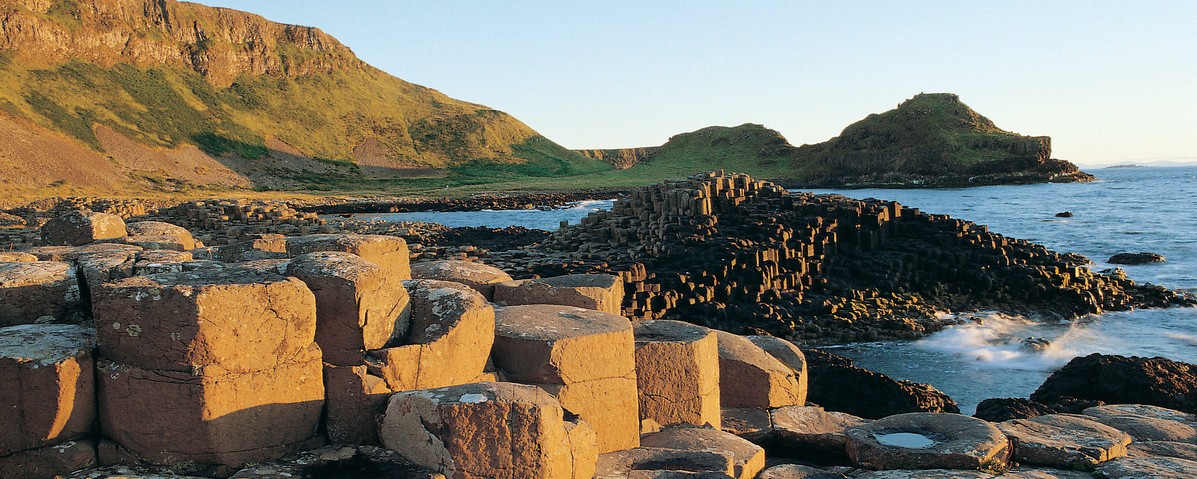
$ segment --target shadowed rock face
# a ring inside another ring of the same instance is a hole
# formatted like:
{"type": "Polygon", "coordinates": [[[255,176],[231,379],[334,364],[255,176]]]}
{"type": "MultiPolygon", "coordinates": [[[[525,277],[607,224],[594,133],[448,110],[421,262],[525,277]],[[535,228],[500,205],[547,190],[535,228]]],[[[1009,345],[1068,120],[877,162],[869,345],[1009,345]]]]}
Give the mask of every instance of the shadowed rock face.
{"type": "Polygon", "coordinates": [[[954,400],[930,385],[896,380],[884,375],[854,366],[849,359],[819,350],[805,350],[810,372],[808,400],[831,410],[844,412],[865,418],[874,419],[909,412],[931,412],[960,413],[959,409],[954,400]]]}
{"type": "Polygon", "coordinates": [[[1197,366],[1158,357],[1150,358],[1095,354],[1075,358],[1048,378],[1031,396],[1032,400],[1049,404],[1071,399],[1093,400],[1119,404],[1144,404],[1164,407],[1197,414],[1197,366]]]}

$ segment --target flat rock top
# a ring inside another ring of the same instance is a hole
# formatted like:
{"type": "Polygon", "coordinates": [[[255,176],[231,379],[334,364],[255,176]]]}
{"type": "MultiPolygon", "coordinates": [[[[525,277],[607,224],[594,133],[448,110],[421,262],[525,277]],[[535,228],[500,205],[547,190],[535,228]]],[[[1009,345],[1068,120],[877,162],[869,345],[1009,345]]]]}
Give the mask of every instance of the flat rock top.
{"type": "Polygon", "coordinates": [[[633,324],[626,318],[608,313],[568,306],[550,305],[520,305],[522,306],[495,307],[496,327],[496,334],[508,337],[552,341],[576,337],[630,331],[633,324]]]}
{"type": "Polygon", "coordinates": [[[66,279],[71,272],[71,265],[62,262],[40,261],[37,262],[0,263],[0,288],[9,288],[58,282],[66,279]]]}
{"type": "Polygon", "coordinates": [[[335,277],[350,279],[357,279],[383,272],[380,267],[354,254],[345,252],[314,252],[300,255],[290,260],[286,267],[286,274],[303,278],[310,276],[335,277]]]}
{"type": "Polygon", "coordinates": [[[995,476],[978,471],[946,469],[926,469],[922,470],[899,470],[877,471],[869,472],[855,477],[858,479],[991,479],[995,476]]]}
{"type": "Polygon", "coordinates": [[[18,363],[30,363],[34,367],[50,366],[91,351],[95,346],[95,329],[79,325],[55,324],[28,324],[0,328],[0,359],[12,360],[18,363]]]}
{"type": "Polygon", "coordinates": [[[667,320],[649,320],[636,322],[633,326],[636,345],[653,342],[678,342],[689,343],[699,341],[710,336],[713,332],[708,328],[681,321],[667,320]]]}
{"type": "Polygon", "coordinates": [[[591,287],[610,288],[619,280],[615,276],[602,274],[573,274],[530,280],[532,282],[537,282],[560,288],[591,287]]]}
{"type": "Polygon", "coordinates": [[[1126,447],[1131,441],[1131,437],[1124,432],[1114,428],[1077,415],[1051,414],[1028,419],[1017,419],[998,423],[997,427],[1005,434],[1018,440],[1019,444],[1050,444],[1077,445],[1094,448],[1126,447]]]}
{"type": "Polygon", "coordinates": [[[1146,441],[1142,442],[1135,442],[1128,446],[1128,457],[1148,457],[1157,456],[1172,457],[1195,461],[1197,461],[1197,444],[1180,442],[1166,441],[1146,441]]]}
{"type": "Polygon", "coordinates": [[[1110,461],[1098,467],[1096,472],[1101,477],[1108,479],[1191,479],[1197,469],[1197,462],[1178,458],[1164,457],[1147,457],[1143,458],[1123,458],[1110,461]]]}
{"type": "Polygon", "coordinates": [[[1097,417],[1107,417],[1129,415],[1184,422],[1197,422],[1197,415],[1190,414],[1177,410],[1151,405],[1123,404],[1112,404],[1087,408],[1083,412],[1084,415],[1097,417]]]}
{"type": "Polygon", "coordinates": [[[774,429],[787,431],[799,434],[843,434],[847,428],[863,425],[870,421],[847,413],[825,411],[822,407],[804,406],[791,406],[774,409],[771,413],[772,421],[774,429]]]}
{"type": "Polygon", "coordinates": [[[23,252],[14,252],[2,251],[0,254],[0,262],[34,262],[38,260],[37,257],[31,254],[23,252]]]}
{"type": "Polygon", "coordinates": [[[216,269],[190,269],[184,264],[184,271],[163,273],[127,278],[106,285],[113,288],[167,288],[176,286],[193,287],[232,285],[270,284],[297,280],[289,278],[277,273],[241,267],[231,267],[216,269]]]}
{"type": "Polygon", "coordinates": [[[172,236],[191,235],[190,231],[183,227],[168,223],[155,221],[140,221],[126,224],[126,230],[130,236],[172,236]]]}
{"type": "Polygon", "coordinates": [[[752,365],[762,370],[785,375],[792,375],[793,371],[790,367],[784,364],[745,337],[723,331],[715,330],[718,340],[718,348],[720,360],[730,360],[752,365]]]}
{"type": "Polygon", "coordinates": [[[434,260],[414,263],[410,266],[413,278],[442,279],[455,278],[483,283],[502,282],[513,280],[510,275],[496,267],[475,261],[449,260],[434,260]]]}
{"type": "Polygon", "coordinates": [[[27,250],[26,252],[35,256],[42,260],[65,261],[73,261],[82,255],[95,253],[118,252],[136,252],[144,250],[139,246],[121,243],[94,243],[82,246],[45,246],[37,247],[27,250]]]}
{"type": "Polygon", "coordinates": [[[914,451],[923,450],[940,454],[972,454],[991,450],[999,446],[1003,447],[1008,440],[998,428],[986,421],[963,415],[916,412],[890,416],[848,429],[846,433],[854,441],[867,442],[914,451]],[[930,440],[928,445],[908,447],[888,444],[883,440],[888,434],[916,434],[930,440]]]}
{"type": "Polygon", "coordinates": [[[501,382],[481,382],[440,388],[419,390],[396,393],[392,398],[392,402],[398,398],[410,396],[423,397],[437,404],[479,404],[488,402],[509,403],[516,403],[530,405],[561,407],[555,398],[539,387],[521,384],[501,382]]]}

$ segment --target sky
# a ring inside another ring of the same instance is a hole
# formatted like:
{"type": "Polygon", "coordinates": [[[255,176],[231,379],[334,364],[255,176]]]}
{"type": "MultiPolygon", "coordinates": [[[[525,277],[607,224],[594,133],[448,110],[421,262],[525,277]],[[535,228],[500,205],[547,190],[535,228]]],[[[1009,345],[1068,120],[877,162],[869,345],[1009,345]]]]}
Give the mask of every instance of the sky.
{"type": "Polygon", "coordinates": [[[1053,156],[1086,166],[1171,159],[1197,160],[1197,2],[1076,0],[975,2],[909,1],[619,0],[571,1],[200,0],[205,4],[249,11],[279,22],[315,26],[338,38],[365,61],[399,78],[510,113],[551,139],[569,148],[614,148],[660,145],[673,135],[713,125],[761,124],[781,132],[794,145],[825,141],[868,114],[885,111],[921,92],[950,92],[1007,131],[1053,137],[1053,156]]]}

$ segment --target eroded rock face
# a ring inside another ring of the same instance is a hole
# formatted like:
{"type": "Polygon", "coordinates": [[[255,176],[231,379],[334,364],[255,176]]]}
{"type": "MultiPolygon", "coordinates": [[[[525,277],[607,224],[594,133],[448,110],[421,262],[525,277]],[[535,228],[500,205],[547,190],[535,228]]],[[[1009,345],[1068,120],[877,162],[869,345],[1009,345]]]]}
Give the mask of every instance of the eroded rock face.
{"type": "Polygon", "coordinates": [[[634,323],[636,371],[640,416],[642,420],[651,420],[662,426],[682,424],[721,426],[718,347],[715,333],[706,328],[679,321],[652,320],[634,323]]]}
{"type": "Polygon", "coordinates": [[[698,451],[729,454],[731,460],[730,468],[725,473],[737,479],[750,479],[756,477],[765,467],[765,451],[760,447],[735,435],[708,428],[688,427],[675,427],[645,436],[641,442],[643,447],[689,451],[698,451]]]}
{"type": "Polygon", "coordinates": [[[452,478],[575,478],[574,469],[585,468],[593,472],[594,464],[574,464],[574,457],[595,457],[584,452],[588,445],[593,452],[594,444],[572,444],[569,439],[583,436],[567,434],[562,408],[552,396],[535,386],[506,383],[473,383],[445,388],[402,392],[391,397],[380,427],[380,435],[383,445],[417,464],[437,470],[452,478]]]}
{"type": "Polygon", "coordinates": [[[126,236],[126,226],[124,222],[119,216],[105,213],[99,213],[88,210],[76,210],[51,219],[40,230],[43,245],[54,245],[77,246],[101,240],[122,238],[126,236]]]}
{"type": "Polygon", "coordinates": [[[78,322],[81,318],[81,295],[75,271],[68,263],[50,261],[0,263],[0,327],[41,322],[78,322]]]}
{"type": "Polygon", "coordinates": [[[324,375],[326,411],[324,416],[328,439],[335,444],[354,444],[373,445],[378,443],[378,421],[385,409],[386,402],[392,392],[383,379],[369,373],[367,366],[339,366],[324,364],[324,375]]]}
{"type": "MultiPolygon", "coordinates": [[[[0,457],[23,451],[58,445],[90,435],[96,419],[95,398],[95,384],[92,353],[95,345],[95,332],[92,328],[76,325],[50,324],[35,324],[0,328],[0,385],[0,430],[0,457]]],[[[94,462],[94,443],[92,455],[94,462]]]]}
{"type": "Polygon", "coordinates": [[[720,394],[723,407],[745,407],[768,408],[805,404],[806,391],[802,388],[798,376],[793,369],[775,358],[747,338],[722,331],[715,331],[718,339],[720,379],[720,394]]]}
{"type": "Polygon", "coordinates": [[[413,280],[402,282],[411,298],[411,330],[399,345],[371,351],[367,362],[372,373],[382,377],[392,391],[433,388],[462,384],[476,380],[483,372],[495,341],[495,310],[478,292],[460,283],[432,280],[413,280]]]}
{"type": "Polygon", "coordinates": [[[996,426],[1013,441],[1015,457],[1021,463],[1074,469],[1089,470],[1104,462],[1126,455],[1126,448],[1131,442],[1131,437],[1123,432],[1080,416],[1053,414],[1027,419],[1017,419],[1000,423],[996,426]]]}
{"type": "Polygon", "coordinates": [[[1053,374],[1031,395],[1031,399],[1040,402],[1050,404],[1071,399],[1096,400],[1108,403],[1153,405],[1197,414],[1197,366],[1162,358],[1128,357],[1096,354],[1075,358],[1053,374]]]}
{"type": "Polygon", "coordinates": [[[411,316],[409,295],[400,281],[389,276],[378,266],[350,253],[338,252],[319,252],[301,255],[291,260],[286,267],[287,275],[301,279],[315,295],[317,316],[316,341],[321,347],[325,362],[342,366],[362,365],[365,351],[383,348],[393,337],[406,335],[411,316]]]}
{"type": "Polygon", "coordinates": [[[495,284],[511,281],[512,277],[500,269],[479,262],[454,260],[439,260],[414,263],[411,267],[412,279],[428,279],[457,282],[467,285],[481,293],[488,301],[494,298],[495,284]]]}
{"type": "Polygon", "coordinates": [[[636,447],[639,443],[639,419],[637,398],[633,327],[628,319],[607,313],[567,306],[549,305],[525,305],[496,308],[496,336],[492,356],[497,367],[505,373],[510,381],[529,384],[537,384],[554,394],[566,409],[579,415],[594,428],[598,436],[599,452],[605,452],[636,447]]]}
{"type": "Polygon", "coordinates": [[[850,428],[846,432],[846,446],[849,457],[858,466],[873,469],[1002,469],[1009,460],[1012,452],[1009,440],[999,429],[984,420],[953,414],[907,413],[887,417],[862,425],[850,428]]]}
{"type": "Polygon", "coordinates": [[[624,292],[624,285],[621,279],[611,275],[589,274],[568,275],[495,284],[494,301],[509,305],[550,304],[563,305],[595,310],[617,315],[621,315],[624,292]]]}

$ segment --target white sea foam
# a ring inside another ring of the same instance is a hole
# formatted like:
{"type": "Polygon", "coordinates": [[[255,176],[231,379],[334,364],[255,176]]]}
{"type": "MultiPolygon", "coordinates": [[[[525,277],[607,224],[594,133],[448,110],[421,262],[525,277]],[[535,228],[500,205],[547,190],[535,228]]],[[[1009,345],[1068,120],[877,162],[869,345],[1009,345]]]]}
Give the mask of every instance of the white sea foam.
{"type": "Polygon", "coordinates": [[[1073,343],[1089,334],[1085,327],[1075,324],[1057,336],[1044,328],[1045,324],[1028,320],[1022,317],[990,313],[967,316],[966,323],[942,331],[916,342],[916,347],[973,362],[972,366],[981,369],[1007,369],[1045,371],[1058,367],[1076,354],[1073,343]],[[1029,338],[1041,338],[1047,340],[1046,346],[1035,348],[1023,343],[1029,338]]]}

